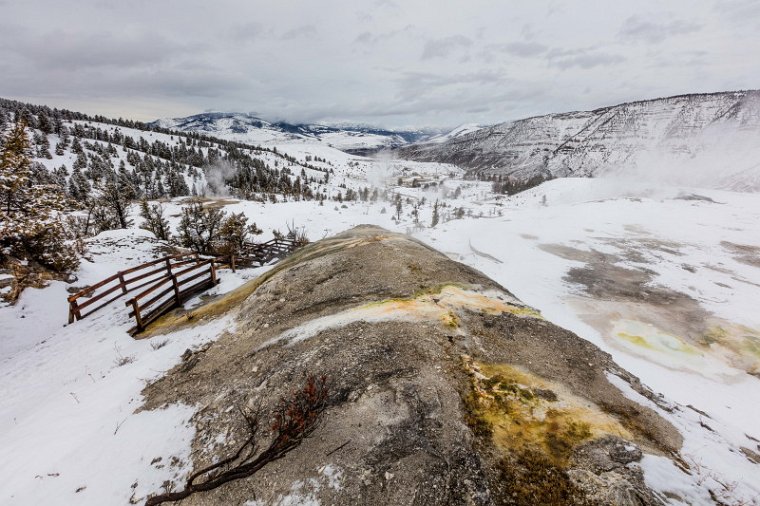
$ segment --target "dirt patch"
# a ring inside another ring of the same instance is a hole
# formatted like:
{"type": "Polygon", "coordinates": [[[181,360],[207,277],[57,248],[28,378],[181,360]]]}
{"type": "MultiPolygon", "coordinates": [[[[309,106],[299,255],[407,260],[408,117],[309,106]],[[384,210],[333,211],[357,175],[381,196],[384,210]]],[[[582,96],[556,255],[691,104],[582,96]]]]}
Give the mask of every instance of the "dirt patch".
{"type": "Polygon", "coordinates": [[[760,268],[760,247],[756,246],[735,244],[727,241],[723,241],[720,243],[723,248],[732,253],[733,256],[736,261],[749,265],[760,268]]]}

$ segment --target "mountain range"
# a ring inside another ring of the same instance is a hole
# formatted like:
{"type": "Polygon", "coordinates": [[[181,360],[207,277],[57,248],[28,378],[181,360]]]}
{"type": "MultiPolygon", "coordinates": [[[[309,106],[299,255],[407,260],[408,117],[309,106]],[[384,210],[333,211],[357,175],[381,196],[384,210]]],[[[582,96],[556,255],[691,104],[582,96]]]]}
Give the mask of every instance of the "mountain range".
{"type": "Polygon", "coordinates": [[[424,130],[391,130],[360,125],[333,125],[298,123],[290,123],[283,121],[269,121],[250,113],[220,112],[207,112],[186,117],[156,120],[150,125],[186,132],[199,132],[225,139],[255,144],[266,143],[321,142],[341,150],[363,154],[375,149],[396,147],[429,138],[440,132],[424,130]]]}

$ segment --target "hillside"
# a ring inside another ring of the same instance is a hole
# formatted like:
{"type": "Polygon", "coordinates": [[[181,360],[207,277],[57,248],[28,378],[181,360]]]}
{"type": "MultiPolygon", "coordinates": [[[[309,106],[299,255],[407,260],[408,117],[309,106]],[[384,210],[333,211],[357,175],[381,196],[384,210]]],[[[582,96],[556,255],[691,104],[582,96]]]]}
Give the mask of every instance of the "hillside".
{"type": "Polygon", "coordinates": [[[595,177],[603,175],[627,176],[633,179],[687,184],[744,191],[760,191],[760,105],[760,90],[709,94],[685,95],[622,104],[590,111],[552,114],[498,124],[439,143],[422,143],[400,148],[397,154],[403,158],[451,163],[467,168],[471,174],[490,179],[495,177],[510,181],[516,189],[534,186],[541,181],[561,177],[595,177]]]}

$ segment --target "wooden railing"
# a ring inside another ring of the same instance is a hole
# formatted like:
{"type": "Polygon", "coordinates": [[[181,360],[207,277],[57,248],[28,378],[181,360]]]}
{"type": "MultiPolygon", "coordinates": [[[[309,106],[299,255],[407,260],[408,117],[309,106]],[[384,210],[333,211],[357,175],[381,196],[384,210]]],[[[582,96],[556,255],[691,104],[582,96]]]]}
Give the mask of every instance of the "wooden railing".
{"type": "Polygon", "coordinates": [[[289,239],[273,239],[267,242],[256,244],[246,242],[239,255],[207,259],[200,258],[196,253],[167,256],[117,273],[68,297],[69,307],[69,323],[80,320],[120,298],[140,289],[145,288],[124,303],[131,308],[128,316],[136,318],[136,326],[129,332],[134,334],[142,331],[150,323],[196,294],[213,286],[218,283],[216,271],[219,264],[228,264],[234,272],[236,265],[255,264],[263,265],[276,258],[282,258],[300,246],[299,242],[289,239]]]}
{"type": "Polygon", "coordinates": [[[197,254],[181,254],[168,256],[121,271],[68,297],[69,309],[69,323],[82,319],[105,306],[129,293],[154,283],[173,271],[172,269],[201,262],[197,254]],[[83,303],[80,299],[86,299],[83,303]]]}
{"type": "Polygon", "coordinates": [[[262,265],[267,263],[276,258],[282,258],[300,246],[298,242],[290,239],[272,239],[263,243],[252,243],[246,242],[241,252],[241,257],[250,259],[262,265]]]}
{"type": "Polygon", "coordinates": [[[183,302],[198,293],[212,287],[218,283],[214,259],[207,259],[178,271],[169,273],[156,281],[153,285],[125,302],[126,306],[131,306],[130,316],[135,318],[136,326],[129,332],[133,334],[143,331],[145,327],[166,313],[175,308],[181,306],[183,302]]]}

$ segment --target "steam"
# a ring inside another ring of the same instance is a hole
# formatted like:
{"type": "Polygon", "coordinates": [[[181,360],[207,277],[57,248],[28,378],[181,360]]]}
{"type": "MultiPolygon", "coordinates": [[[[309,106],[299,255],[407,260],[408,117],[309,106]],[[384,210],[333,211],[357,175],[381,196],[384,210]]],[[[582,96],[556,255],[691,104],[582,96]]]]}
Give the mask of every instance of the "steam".
{"type": "Polygon", "coordinates": [[[373,157],[374,163],[371,164],[371,169],[367,172],[366,177],[371,186],[382,189],[391,183],[396,172],[400,175],[401,169],[399,162],[390,152],[382,150],[373,157]]]}
{"type": "Polygon", "coordinates": [[[760,136],[755,128],[745,128],[740,120],[732,120],[711,125],[696,135],[690,132],[682,136],[673,135],[657,145],[634,146],[631,156],[619,163],[609,160],[604,170],[599,173],[600,177],[624,181],[633,180],[655,184],[751,192],[760,192],[760,136]]]}
{"type": "Polygon", "coordinates": [[[217,159],[213,164],[205,168],[206,192],[207,196],[222,197],[226,197],[230,196],[229,189],[225,181],[234,176],[237,170],[234,165],[227,161],[222,159],[217,159]]]}

